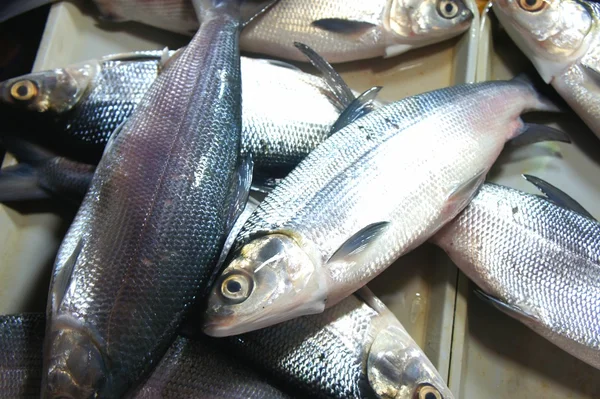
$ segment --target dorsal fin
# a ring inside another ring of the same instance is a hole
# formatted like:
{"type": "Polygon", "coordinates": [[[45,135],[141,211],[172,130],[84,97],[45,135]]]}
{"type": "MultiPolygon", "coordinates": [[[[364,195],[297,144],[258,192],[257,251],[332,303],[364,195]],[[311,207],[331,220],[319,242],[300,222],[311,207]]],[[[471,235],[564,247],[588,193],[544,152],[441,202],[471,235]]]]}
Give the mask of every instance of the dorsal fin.
{"type": "Polygon", "coordinates": [[[377,86],[366,91],[350,103],[350,104],[341,114],[330,130],[330,135],[340,130],[349,124],[362,117],[372,111],[373,107],[373,102],[380,91],[383,87],[377,86]]]}

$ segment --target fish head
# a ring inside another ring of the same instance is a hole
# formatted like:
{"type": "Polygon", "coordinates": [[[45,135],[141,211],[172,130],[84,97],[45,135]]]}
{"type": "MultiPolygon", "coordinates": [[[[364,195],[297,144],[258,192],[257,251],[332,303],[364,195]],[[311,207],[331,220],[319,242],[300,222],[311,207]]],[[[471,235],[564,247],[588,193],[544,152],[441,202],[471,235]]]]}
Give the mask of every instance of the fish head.
{"type": "Polygon", "coordinates": [[[583,3],[575,0],[494,0],[492,9],[504,28],[515,43],[530,59],[546,83],[550,83],[557,76],[561,74],[580,58],[587,50],[589,45],[586,39],[593,26],[593,19],[591,13],[583,3]]]}
{"type": "Polygon", "coordinates": [[[97,63],[88,62],[81,64],[53,70],[37,72],[0,82],[0,106],[31,112],[53,114],[59,114],[69,111],[78,103],[88,90],[100,67],[97,63]]]}
{"type": "Polygon", "coordinates": [[[369,351],[367,363],[368,381],[378,397],[400,399],[404,398],[417,399],[454,399],[453,395],[436,369],[404,328],[398,325],[389,325],[378,333],[369,351]]]}
{"type": "Polygon", "coordinates": [[[391,44],[386,49],[386,56],[396,55],[409,49],[428,45],[453,37],[467,30],[472,22],[474,14],[462,0],[392,0],[389,13],[388,23],[386,27],[388,31],[392,32],[391,44]]]}
{"type": "Polygon", "coordinates": [[[79,328],[64,327],[51,329],[47,335],[45,361],[47,362],[44,369],[46,372],[43,387],[43,398],[50,399],[97,398],[109,385],[107,364],[98,345],[91,335],[79,328]]]}
{"type": "Polygon", "coordinates": [[[217,336],[235,335],[269,326],[287,320],[304,315],[322,312],[325,307],[325,293],[323,276],[308,255],[292,237],[282,234],[269,234],[257,238],[244,245],[223,272],[213,288],[208,301],[208,307],[204,324],[204,330],[208,335],[217,336]]]}

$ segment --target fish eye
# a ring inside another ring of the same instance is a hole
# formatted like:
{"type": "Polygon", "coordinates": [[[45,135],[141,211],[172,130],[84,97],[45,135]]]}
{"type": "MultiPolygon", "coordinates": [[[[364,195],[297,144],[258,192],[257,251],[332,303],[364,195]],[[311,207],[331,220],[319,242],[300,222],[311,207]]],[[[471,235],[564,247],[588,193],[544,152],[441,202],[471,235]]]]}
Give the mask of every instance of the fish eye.
{"type": "Polygon", "coordinates": [[[438,13],[444,18],[451,19],[457,16],[459,12],[459,7],[457,3],[453,0],[439,0],[437,6],[438,13]]]}
{"type": "Polygon", "coordinates": [[[11,86],[10,93],[13,98],[18,101],[29,101],[35,97],[38,93],[38,89],[37,85],[33,82],[29,80],[22,80],[15,83],[11,86]]]}
{"type": "Polygon", "coordinates": [[[521,8],[526,11],[531,12],[536,12],[541,10],[546,7],[547,3],[546,4],[546,0],[518,0],[518,3],[521,8]]]}
{"type": "Polygon", "coordinates": [[[227,276],[222,280],[220,289],[221,295],[231,303],[236,304],[245,301],[251,294],[253,287],[252,279],[244,274],[236,273],[227,276]]]}
{"type": "Polygon", "coordinates": [[[427,384],[422,384],[417,388],[417,392],[416,399],[442,399],[442,396],[438,389],[431,385],[427,384]]]}

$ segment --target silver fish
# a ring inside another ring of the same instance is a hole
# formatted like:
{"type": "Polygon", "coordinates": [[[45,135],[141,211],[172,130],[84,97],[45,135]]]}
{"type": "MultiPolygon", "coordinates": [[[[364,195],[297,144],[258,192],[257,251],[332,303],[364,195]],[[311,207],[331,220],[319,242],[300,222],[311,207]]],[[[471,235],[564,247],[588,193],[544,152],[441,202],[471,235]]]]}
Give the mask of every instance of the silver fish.
{"type": "Polygon", "coordinates": [[[45,397],[119,397],[134,389],[146,377],[174,340],[176,330],[192,304],[205,294],[222,246],[237,212],[234,207],[247,193],[236,172],[239,154],[241,135],[241,89],[238,39],[243,20],[265,6],[264,2],[248,6],[242,1],[204,0],[196,3],[203,18],[203,24],[188,46],[170,62],[120,131],[112,136],[81,207],[60,248],[52,278],[48,308],[48,321],[44,358],[45,381],[42,388],[45,397]]]}
{"type": "Polygon", "coordinates": [[[248,360],[277,377],[295,392],[302,392],[302,397],[321,398],[350,398],[447,399],[454,398],[443,379],[422,351],[391,312],[364,287],[357,295],[352,295],[321,314],[303,317],[243,335],[217,340],[234,354],[248,360]]]}
{"type": "MultiPolygon", "coordinates": [[[[306,61],[296,50],[292,44],[296,41],[307,44],[330,62],[335,63],[377,57],[391,57],[413,49],[449,39],[467,30],[474,15],[462,0],[344,0],[315,1],[307,0],[284,0],[273,7],[271,12],[260,17],[241,34],[241,50],[271,55],[293,60],[306,61]]],[[[102,13],[115,20],[133,20],[168,30],[188,34],[198,28],[190,0],[94,0],[102,13]]]]}
{"type": "MultiPolygon", "coordinates": [[[[161,71],[166,57],[172,56],[174,52],[149,51],[112,55],[49,71],[37,72],[0,82],[0,111],[14,133],[25,134],[33,132],[32,139],[40,139],[65,156],[88,163],[94,163],[98,161],[113,131],[131,115],[161,71]]],[[[322,78],[300,71],[291,65],[281,62],[241,57],[243,109],[242,153],[253,153],[256,170],[267,176],[283,177],[314,148],[328,137],[329,130],[344,107],[334,96],[322,78]]]]}
{"type": "MultiPolygon", "coordinates": [[[[143,386],[132,398],[139,399],[173,399],[190,398],[201,392],[204,397],[227,398],[286,398],[290,397],[271,385],[266,377],[250,369],[248,365],[218,350],[212,341],[205,338],[192,340],[178,336],[143,386]]],[[[22,399],[39,397],[42,375],[42,349],[44,333],[45,315],[40,313],[0,316],[0,399],[22,399]]]]}
{"type": "Polygon", "coordinates": [[[205,328],[208,334],[218,336],[235,334],[260,328],[303,315],[321,312],[341,300],[376,276],[400,256],[421,244],[466,206],[507,141],[527,129],[519,117],[520,113],[531,110],[555,110],[554,106],[539,97],[529,82],[519,79],[462,85],[414,96],[377,109],[334,134],[316,149],[273,190],[249,219],[237,239],[231,260],[214,287],[209,299],[205,328]]]}
{"type": "Polygon", "coordinates": [[[482,295],[500,309],[523,323],[564,350],[595,367],[600,369],[600,224],[594,220],[542,197],[491,184],[485,184],[471,203],[455,220],[443,228],[432,240],[436,244],[446,251],[456,265],[488,295],[482,295]]]}
{"type": "Polygon", "coordinates": [[[494,0],[493,9],[498,18],[515,43],[530,59],[543,79],[554,87],[557,91],[590,128],[600,138],[600,4],[591,1],[579,0],[494,0]]]}

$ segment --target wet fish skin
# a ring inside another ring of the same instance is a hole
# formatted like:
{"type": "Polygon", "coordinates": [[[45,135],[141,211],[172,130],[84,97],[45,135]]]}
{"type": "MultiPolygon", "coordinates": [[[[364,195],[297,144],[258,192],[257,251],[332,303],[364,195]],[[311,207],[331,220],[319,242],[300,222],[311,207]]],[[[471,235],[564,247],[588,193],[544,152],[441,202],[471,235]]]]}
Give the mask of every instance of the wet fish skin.
{"type": "Polygon", "coordinates": [[[215,340],[233,356],[239,356],[277,378],[302,397],[327,398],[371,398],[424,399],[429,391],[438,398],[449,399],[453,397],[439,373],[393,314],[368,289],[364,288],[357,294],[352,295],[320,314],[302,317],[273,326],[241,335],[215,340]]]}
{"type": "Polygon", "coordinates": [[[248,220],[238,237],[230,260],[210,294],[206,317],[205,332],[217,336],[236,334],[260,328],[306,314],[318,313],[338,302],[376,276],[400,256],[421,244],[455,216],[469,201],[507,141],[521,133],[525,127],[518,115],[529,110],[557,110],[539,97],[529,82],[520,79],[461,85],[414,96],[377,109],[333,135],[318,147],[271,192],[248,220]],[[489,113],[493,111],[495,118],[489,119],[489,113]]]}
{"type": "Polygon", "coordinates": [[[44,335],[45,315],[40,313],[0,316],[0,398],[6,399],[25,398],[39,398],[40,387],[42,376],[42,347],[44,335]]]}
{"type": "Polygon", "coordinates": [[[485,184],[471,203],[457,218],[442,229],[432,240],[446,252],[458,267],[486,293],[506,304],[502,307],[509,314],[569,353],[595,367],[600,369],[600,316],[597,311],[600,304],[600,224],[596,221],[559,206],[545,198],[492,184],[485,184]]]}
{"type": "Polygon", "coordinates": [[[164,354],[175,338],[176,331],[190,306],[204,295],[227,233],[239,154],[241,130],[241,91],[238,41],[241,22],[239,2],[220,2],[214,6],[205,1],[204,23],[190,43],[157,79],[107,150],[98,167],[87,195],[59,251],[51,284],[44,358],[45,381],[42,387],[45,397],[118,397],[134,389],[164,354]]]}
{"type": "MultiPolygon", "coordinates": [[[[24,135],[30,131],[37,132],[36,140],[71,158],[93,164],[99,159],[112,132],[129,117],[159,74],[163,52],[148,51],[128,54],[117,54],[56,70],[33,73],[0,83],[0,104],[4,104],[7,120],[14,125],[15,134],[24,135]],[[17,85],[27,86],[25,82],[32,82],[37,88],[37,95],[29,101],[16,101],[11,95],[11,89],[17,85]],[[90,78],[77,80],[64,78],[57,85],[58,76],[68,76],[81,69],[92,71],[90,78]],[[66,93],[81,92],[75,101],[66,93]],[[16,118],[13,110],[22,111],[16,118]]],[[[337,118],[342,108],[321,78],[270,61],[241,57],[243,109],[242,153],[253,153],[256,171],[269,177],[283,177],[302,159],[328,136],[329,130],[337,118]]]]}
{"type": "Polygon", "coordinates": [[[531,60],[541,76],[547,83],[551,84],[596,135],[600,137],[600,3],[582,0],[541,0],[532,8],[536,11],[528,11],[519,5],[526,0],[493,0],[493,10],[515,43],[531,60]]]}
{"type": "MultiPolygon", "coordinates": [[[[282,391],[270,384],[266,378],[250,369],[240,361],[217,350],[213,341],[205,338],[194,340],[178,337],[143,386],[133,397],[137,399],[177,399],[197,396],[201,391],[202,397],[239,398],[289,398],[282,391]]],[[[2,351],[0,357],[0,398],[13,399],[39,398],[42,376],[42,350],[44,334],[45,315],[41,313],[0,316],[0,347],[2,351]]]]}
{"type": "MultiPolygon", "coordinates": [[[[337,63],[369,58],[398,55],[411,49],[428,45],[448,39],[466,31],[470,25],[473,15],[462,0],[378,0],[366,2],[358,0],[343,1],[339,0],[316,2],[309,0],[285,0],[276,5],[269,13],[261,16],[241,34],[241,50],[271,55],[297,61],[307,61],[296,50],[292,44],[296,41],[307,44],[330,62],[337,63]]],[[[185,34],[192,32],[197,28],[197,23],[189,0],[143,0],[143,7],[139,4],[142,0],[94,0],[102,12],[117,20],[132,20],[185,34]]]]}

